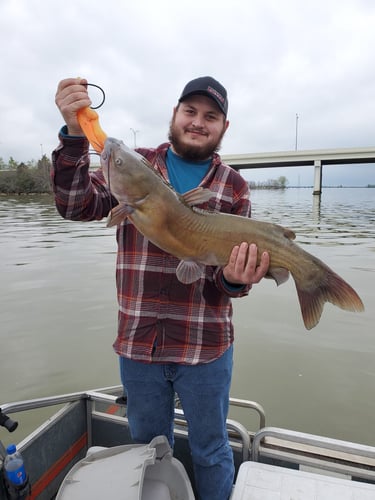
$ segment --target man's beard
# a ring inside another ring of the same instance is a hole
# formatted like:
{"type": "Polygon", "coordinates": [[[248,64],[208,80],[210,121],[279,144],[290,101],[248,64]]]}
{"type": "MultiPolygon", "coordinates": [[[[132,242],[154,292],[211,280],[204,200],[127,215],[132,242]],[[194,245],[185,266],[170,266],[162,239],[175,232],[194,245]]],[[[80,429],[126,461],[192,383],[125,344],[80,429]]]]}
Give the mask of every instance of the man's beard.
{"type": "Polygon", "coordinates": [[[188,145],[183,142],[180,138],[183,132],[180,134],[176,129],[174,122],[174,116],[171,122],[169,131],[168,138],[176,154],[187,160],[196,161],[200,161],[205,160],[211,157],[215,152],[219,151],[221,145],[221,141],[223,136],[225,132],[225,127],[223,127],[223,130],[217,142],[213,143],[214,142],[209,143],[205,146],[200,146],[188,145]]]}

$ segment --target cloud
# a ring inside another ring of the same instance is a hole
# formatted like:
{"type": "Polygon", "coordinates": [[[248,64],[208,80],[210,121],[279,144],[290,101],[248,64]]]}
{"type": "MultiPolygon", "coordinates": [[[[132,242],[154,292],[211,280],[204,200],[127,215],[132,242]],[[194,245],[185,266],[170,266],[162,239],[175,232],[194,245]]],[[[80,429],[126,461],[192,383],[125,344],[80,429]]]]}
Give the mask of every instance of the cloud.
{"type": "MultiPolygon", "coordinates": [[[[375,31],[375,5],[370,1],[348,0],[315,1],[277,0],[244,2],[237,0],[224,4],[209,0],[192,0],[187,4],[170,0],[128,2],[111,0],[101,3],[83,0],[62,4],[56,0],[2,0],[0,7],[0,55],[2,63],[2,77],[0,81],[0,157],[6,160],[11,156],[20,162],[39,158],[41,151],[48,153],[57,145],[57,132],[63,122],[53,101],[58,81],[65,77],[81,76],[105,88],[107,100],[99,112],[103,128],[111,135],[118,137],[133,145],[132,129],[137,130],[137,144],[153,146],[165,141],[172,110],[185,83],[193,77],[209,74],[219,79],[228,88],[231,125],[223,142],[222,153],[244,153],[295,149],[296,117],[298,112],[298,149],[371,146],[375,142],[373,122],[375,103],[373,98],[375,31]]],[[[375,183],[374,169],[369,168],[364,174],[369,183],[375,183]]]]}

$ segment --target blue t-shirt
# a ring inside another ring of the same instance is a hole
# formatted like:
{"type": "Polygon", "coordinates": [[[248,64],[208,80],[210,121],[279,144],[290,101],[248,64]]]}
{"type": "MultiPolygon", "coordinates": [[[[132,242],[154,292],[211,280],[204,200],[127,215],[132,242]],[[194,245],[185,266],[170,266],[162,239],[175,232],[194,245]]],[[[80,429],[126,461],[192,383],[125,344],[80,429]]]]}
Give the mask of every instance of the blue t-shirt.
{"type": "Polygon", "coordinates": [[[169,147],[166,157],[166,164],[170,183],[176,191],[180,194],[184,193],[199,186],[207,172],[211,163],[211,159],[200,161],[192,161],[186,160],[177,155],[169,147]]]}

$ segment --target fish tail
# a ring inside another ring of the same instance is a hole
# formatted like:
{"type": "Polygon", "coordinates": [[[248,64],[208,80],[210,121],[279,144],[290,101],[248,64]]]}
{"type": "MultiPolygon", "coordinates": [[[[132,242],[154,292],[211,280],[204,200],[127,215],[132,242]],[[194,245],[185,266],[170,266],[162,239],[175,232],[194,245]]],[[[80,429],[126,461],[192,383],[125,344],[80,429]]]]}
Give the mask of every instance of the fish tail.
{"type": "Polygon", "coordinates": [[[301,310],[305,327],[309,330],[315,326],[319,322],[325,302],[329,302],[345,310],[355,312],[360,312],[364,310],[364,306],[362,301],[354,289],[344,280],[328,267],[324,265],[325,271],[322,279],[316,286],[305,289],[295,280],[301,310]]]}

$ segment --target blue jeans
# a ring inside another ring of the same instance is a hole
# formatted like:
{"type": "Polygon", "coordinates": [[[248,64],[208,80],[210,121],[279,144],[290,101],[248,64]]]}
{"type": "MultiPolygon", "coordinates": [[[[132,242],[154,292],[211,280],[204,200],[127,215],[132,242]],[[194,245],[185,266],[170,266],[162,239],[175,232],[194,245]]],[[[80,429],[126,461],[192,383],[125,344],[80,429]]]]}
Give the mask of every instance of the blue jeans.
{"type": "Polygon", "coordinates": [[[174,393],[178,394],[187,420],[189,432],[189,443],[192,455],[196,487],[200,500],[227,500],[231,493],[234,476],[233,454],[229,445],[226,427],[233,360],[233,347],[230,347],[220,358],[210,363],[195,365],[165,364],[146,364],[120,357],[121,378],[128,397],[127,413],[132,437],[136,442],[149,443],[156,435],[165,435],[173,448],[174,393]]]}

